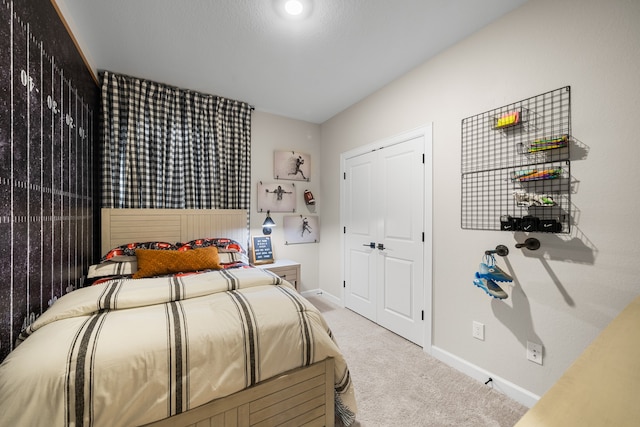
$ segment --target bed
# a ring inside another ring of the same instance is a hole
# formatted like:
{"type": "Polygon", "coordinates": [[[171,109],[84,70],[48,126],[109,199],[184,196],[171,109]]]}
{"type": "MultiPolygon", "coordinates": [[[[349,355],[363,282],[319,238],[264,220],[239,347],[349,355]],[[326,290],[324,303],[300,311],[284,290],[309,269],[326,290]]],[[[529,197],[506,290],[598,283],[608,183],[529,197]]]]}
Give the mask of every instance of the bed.
{"type": "Polygon", "coordinates": [[[295,291],[294,286],[267,270],[250,267],[237,255],[235,245],[247,241],[246,211],[157,211],[156,210],[103,210],[103,253],[115,253],[117,260],[105,260],[105,264],[132,263],[130,254],[112,250],[129,246],[131,242],[177,242],[176,248],[131,247],[138,256],[137,273],[149,273],[149,277],[132,278],[121,268],[115,275],[63,296],[20,335],[21,342],[0,365],[0,425],[165,426],[333,425],[336,418],[348,426],[355,419],[356,403],[348,367],[319,311],[295,291]],[[218,268],[199,268],[194,271],[156,274],[144,257],[161,255],[161,269],[171,264],[165,257],[206,260],[215,251],[218,268]],[[218,235],[222,239],[200,239],[218,235]]]}

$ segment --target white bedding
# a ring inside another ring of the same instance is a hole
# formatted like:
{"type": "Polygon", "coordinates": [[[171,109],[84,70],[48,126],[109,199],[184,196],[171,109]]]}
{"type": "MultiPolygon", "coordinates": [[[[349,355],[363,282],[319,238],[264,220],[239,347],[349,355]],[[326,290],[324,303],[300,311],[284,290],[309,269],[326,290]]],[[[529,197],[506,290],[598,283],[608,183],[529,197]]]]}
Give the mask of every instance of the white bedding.
{"type": "Polygon", "coordinates": [[[0,364],[0,425],[57,426],[128,426],[145,424],[186,411],[214,399],[228,395],[286,371],[331,357],[335,358],[336,398],[337,411],[348,425],[356,413],[355,397],[347,366],[324,320],[316,308],[296,292],[290,284],[267,270],[248,268],[216,271],[179,277],[115,280],[75,291],[62,297],[21,335],[24,341],[0,364]]]}

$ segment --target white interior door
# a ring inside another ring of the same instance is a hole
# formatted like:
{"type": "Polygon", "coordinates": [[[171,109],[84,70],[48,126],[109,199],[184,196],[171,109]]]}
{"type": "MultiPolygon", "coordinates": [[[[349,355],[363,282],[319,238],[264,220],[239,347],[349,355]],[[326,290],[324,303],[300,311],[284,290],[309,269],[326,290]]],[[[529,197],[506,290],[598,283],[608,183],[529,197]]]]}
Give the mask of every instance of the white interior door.
{"type": "Polygon", "coordinates": [[[344,214],[345,228],[345,306],[388,329],[418,344],[423,346],[424,328],[423,316],[424,304],[424,138],[416,137],[376,150],[345,159],[344,214]]]}
{"type": "Polygon", "coordinates": [[[376,198],[374,193],[372,184],[376,179],[376,168],[377,154],[373,152],[348,159],[346,163],[346,173],[349,177],[345,190],[346,215],[345,220],[346,232],[345,253],[345,304],[349,308],[373,321],[376,321],[376,301],[377,297],[376,280],[376,265],[377,253],[375,248],[378,231],[378,220],[375,205],[376,198]]]}
{"type": "Polygon", "coordinates": [[[423,243],[424,223],[424,170],[423,155],[424,149],[423,138],[416,138],[378,151],[379,181],[377,204],[378,205],[379,229],[377,242],[383,245],[378,250],[377,323],[419,345],[423,345],[424,275],[423,267],[424,259],[423,243]]]}

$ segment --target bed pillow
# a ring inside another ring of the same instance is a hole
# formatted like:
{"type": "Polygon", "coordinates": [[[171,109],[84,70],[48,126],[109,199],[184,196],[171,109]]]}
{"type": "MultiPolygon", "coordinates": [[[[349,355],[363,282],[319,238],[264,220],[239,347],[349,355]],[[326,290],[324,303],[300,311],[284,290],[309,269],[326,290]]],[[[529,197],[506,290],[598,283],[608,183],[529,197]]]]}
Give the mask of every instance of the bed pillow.
{"type": "Polygon", "coordinates": [[[112,249],[105,255],[101,258],[100,262],[111,261],[117,261],[126,257],[136,256],[135,250],[140,249],[170,250],[176,250],[177,246],[173,244],[165,242],[151,241],[153,242],[128,243],[112,249]]]}
{"type": "Polygon", "coordinates": [[[113,256],[107,260],[106,259],[105,263],[110,263],[108,262],[115,263],[124,263],[131,262],[135,263],[137,260],[135,254],[133,255],[117,255],[113,256]]]}
{"type": "Polygon", "coordinates": [[[240,243],[232,239],[226,238],[202,238],[189,241],[190,242],[177,243],[178,250],[183,251],[191,249],[214,246],[219,249],[234,250],[240,253],[244,254],[246,253],[244,249],[240,243]]]}
{"type": "Polygon", "coordinates": [[[134,279],[157,276],[161,275],[211,269],[221,269],[217,248],[213,245],[212,247],[200,248],[188,251],[143,249],[137,249],[136,252],[138,270],[133,276],[134,279]]]}
{"type": "Polygon", "coordinates": [[[126,261],[122,259],[118,261],[109,260],[95,265],[91,265],[88,270],[87,278],[90,279],[101,277],[127,275],[135,273],[137,270],[137,258],[134,256],[129,258],[133,258],[133,260],[126,261]]]}
{"type": "Polygon", "coordinates": [[[222,249],[218,248],[218,252],[220,260],[220,264],[224,266],[229,264],[246,263],[248,264],[249,262],[247,255],[232,249],[222,249]]]}

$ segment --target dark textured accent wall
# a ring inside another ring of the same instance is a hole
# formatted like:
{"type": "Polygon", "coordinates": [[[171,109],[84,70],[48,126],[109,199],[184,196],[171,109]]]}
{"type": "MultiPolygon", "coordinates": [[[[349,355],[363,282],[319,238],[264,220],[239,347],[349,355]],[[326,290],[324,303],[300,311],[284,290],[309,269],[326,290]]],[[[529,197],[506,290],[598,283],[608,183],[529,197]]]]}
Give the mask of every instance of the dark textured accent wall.
{"type": "Polygon", "coordinates": [[[96,139],[95,113],[98,103],[98,88],[51,2],[44,0],[0,0],[0,360],[4,359],[13,347],[21,329],[33,321],[57,298],[81,285],[83,276],[94,257],[94,186],[94,143],[96,139]]]}

